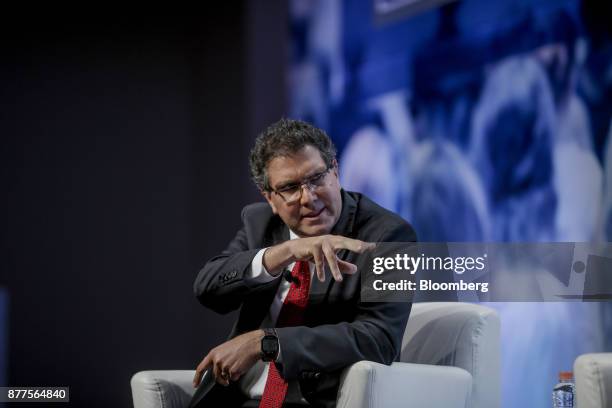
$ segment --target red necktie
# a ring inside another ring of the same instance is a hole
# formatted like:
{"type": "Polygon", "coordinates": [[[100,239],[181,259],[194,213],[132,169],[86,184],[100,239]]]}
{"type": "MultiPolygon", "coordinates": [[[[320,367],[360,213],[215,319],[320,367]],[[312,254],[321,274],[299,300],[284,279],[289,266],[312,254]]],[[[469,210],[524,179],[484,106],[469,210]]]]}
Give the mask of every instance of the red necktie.
{"type": "MultiPolygon", "coordinates": [[[[309,266],[307,261],[297,261],[294,266],[291,273],[292,281],[290,288],[278,316],[276,327],[298,326],[303,323],[304,311],[307,305],[310,285],[310,275],[309,266]]],[[[268,375],[259,408],[281,408],[287,392],[288,384],[280,375],[275,365],[272,361],[269,365],[268,375]]]]}

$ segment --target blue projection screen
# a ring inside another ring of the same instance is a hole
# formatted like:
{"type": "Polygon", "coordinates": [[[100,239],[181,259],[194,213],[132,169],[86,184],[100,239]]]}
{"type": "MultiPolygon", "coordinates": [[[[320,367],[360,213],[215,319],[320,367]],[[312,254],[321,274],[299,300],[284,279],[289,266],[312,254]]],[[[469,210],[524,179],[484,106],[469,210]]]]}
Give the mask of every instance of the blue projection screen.
{"type": "MultiPolygon", "coordinates": [[[[326,130],[338,147],[341,181],[345,189],[360,191],[413,224],[421,241],[572,242],[610,241],[612,237],[612,38],[604,6],[594,1],[486,1],[332,0],[314,1],[291,1],[291,50],[289,72],[290,116],[310,121],[326,130]]],[[[560,370],[570,370],[577,354],[612,350],[611,303],[491,303],[500,313],[502,321],[502,406],[550,406],[550,393],[560,370]]]]}

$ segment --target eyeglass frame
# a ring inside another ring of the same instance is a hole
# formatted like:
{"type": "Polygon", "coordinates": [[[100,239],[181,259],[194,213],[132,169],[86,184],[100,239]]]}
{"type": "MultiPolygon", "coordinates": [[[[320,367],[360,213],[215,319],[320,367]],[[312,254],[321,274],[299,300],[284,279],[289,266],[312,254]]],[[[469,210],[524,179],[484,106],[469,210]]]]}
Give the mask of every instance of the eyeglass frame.
{"type": "Polygon", "coordinates": [[[311,192],[325,185],[317,185],[313,184],[313,181],[324,181],[331,169],[335,168],[335,164],[331,164],[324,170],[309,177],[302,181],[287,185],[280,189],[274,189],[270,187],[269,191],[275,193],[282,198],[286,205],[290,205],[294,204],[300,201],[302,197],[303,191],[303,187],[306,186],[311,192]],[[291,189],[298,187],[298,189],[295,194],[296,194],[296,198],[292,200],[285,198],[284,193],[291,189]],[[297,195],[298,191],[300,195],[297,195]]]}

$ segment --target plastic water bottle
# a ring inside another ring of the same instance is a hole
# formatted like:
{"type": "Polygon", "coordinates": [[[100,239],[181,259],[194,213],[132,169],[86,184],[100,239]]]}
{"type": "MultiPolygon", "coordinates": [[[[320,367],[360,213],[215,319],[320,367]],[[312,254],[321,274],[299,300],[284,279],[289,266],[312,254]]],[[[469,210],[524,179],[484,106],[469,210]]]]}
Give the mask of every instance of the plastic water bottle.
{"type": "Polygon", "coordinates": [[[553,408],[571,408],[575,407],[575,386],[573,378],[573,372],[569,371],[564,371],[559,373],[559,382],[553,389],[552,396],[553,404],[553,408]]]}

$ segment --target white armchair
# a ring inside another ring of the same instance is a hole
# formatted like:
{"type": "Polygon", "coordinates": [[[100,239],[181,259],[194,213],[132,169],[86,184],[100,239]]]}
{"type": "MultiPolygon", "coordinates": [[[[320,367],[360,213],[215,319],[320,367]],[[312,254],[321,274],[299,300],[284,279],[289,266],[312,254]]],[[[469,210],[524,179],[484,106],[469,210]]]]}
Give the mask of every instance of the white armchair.
{"type": "MultiPolygon", "coordinates": [[[[494,310],[480,305],[460,303],[414,303],[403,341],[400,361],[389,366],[362,360],[343,371],[337,406],[343,408],[443,407],[480,408],[495,408],[500,406],[500,359],[499,318],[494,310]]],[[[143,371],[132,376],[131,384],[135,408],[187,407],[194,391],[191,385],[193,370],[143,371]]]]}
{"type": "Polygon", "coordinates": [[[612,406],[612,353],[593,353],[579,356],[574,363],[574,374],[576,385],[576,397],[580,408],[606,408],[612,406]]]}

